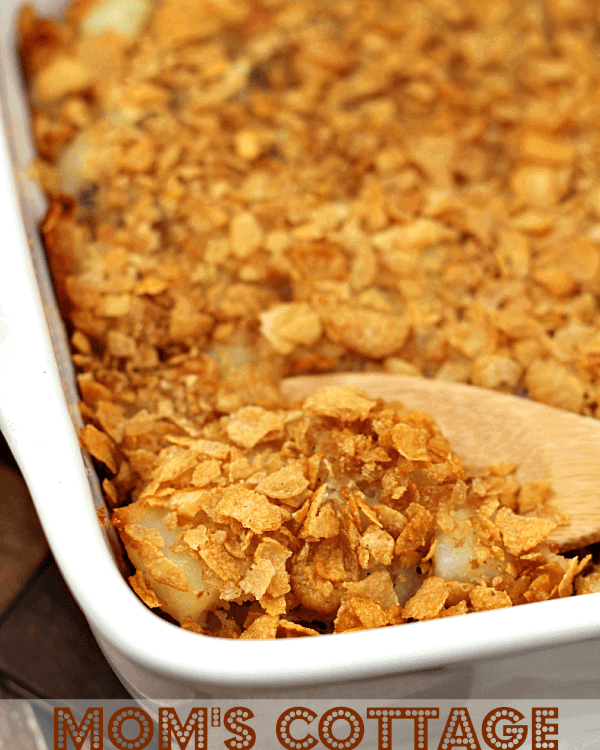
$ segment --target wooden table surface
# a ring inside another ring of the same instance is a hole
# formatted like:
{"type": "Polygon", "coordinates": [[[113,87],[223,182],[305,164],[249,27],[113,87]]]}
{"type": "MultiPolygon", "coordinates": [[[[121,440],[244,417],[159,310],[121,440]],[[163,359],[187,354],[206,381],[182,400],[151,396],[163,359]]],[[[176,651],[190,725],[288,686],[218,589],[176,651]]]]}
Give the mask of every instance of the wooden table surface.
{"type": "Polygon", "coordinates": [[[80,610],[70,594],[50,553],[29,495],[4,439],[0,433],[0,698],[128,698],[128,694],[110,668],[98,647],[80,610]]]}

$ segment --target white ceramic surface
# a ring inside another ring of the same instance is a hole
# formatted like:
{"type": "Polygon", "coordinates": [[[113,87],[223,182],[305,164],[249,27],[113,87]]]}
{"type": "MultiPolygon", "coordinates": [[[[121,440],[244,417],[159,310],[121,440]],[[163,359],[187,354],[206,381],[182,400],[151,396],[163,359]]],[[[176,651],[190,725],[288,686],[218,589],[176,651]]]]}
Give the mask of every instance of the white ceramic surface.
{"type": "MultiPolygon", "coordinates": [[[[96,504],[102,502],[80,449],[72,420],[77,418],[76,397],[65,339],[55,307],[36,228],[45,209],[39,189],[25,176],[33,152],[27,126],[27,114],[14,48],[14,17],[21,0],[0,0],[0,87],[3,121],[0,150],[0,425],[24,474],[53,553],[68,584],[118,675],[133,694],[155,698],[230,694],[250,690],[292,693],[292,687],[322,691],[331,684],[338,693],[369,694],[374,686],[406,696],[413,694],[417,682],[424,690],[441,685],[439,670],[415,676],[407,673],[517,653],[587,639],[600,635],[599,594],[380,630],[314,638],[259,642],[211,639],[178,629],[150,612],[131,591],[119,571],[107,539],[96,519],[96,504]]],[[[47,0],[36,4],[42,11],[56,10],[63,4],[47,0]]],[[[471,668],[455,667],[451,674],[460,674],[471,685],[471,668]]]]}

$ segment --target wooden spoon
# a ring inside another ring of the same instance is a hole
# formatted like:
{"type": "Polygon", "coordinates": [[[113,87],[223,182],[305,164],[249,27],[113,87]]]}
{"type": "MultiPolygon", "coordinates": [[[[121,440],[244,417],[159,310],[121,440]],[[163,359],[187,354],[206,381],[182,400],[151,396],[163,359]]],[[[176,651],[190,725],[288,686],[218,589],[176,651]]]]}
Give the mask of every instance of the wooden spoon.
{"type": "Polygon", "coordinates": [[[551,502],[570,519],[569,525],[556,528],[549,538],[563,551],[575,549],[600,541],[600,420],[584,417],[521,398],[472,386],[422,378],[373,373],[335,374],[288,378],[282,382],[281,389],[285,397],[291,400],[300,400],[324,385],[345,385],[354,387],[372,397],[392,401],[401,401],[407,408],[425,411],[435,419],[456,454],[469,465],[484,466],[503,461],[518,463],[517,479],[521,482],[543,480],[549,481],[552,493],[551,502]]]}

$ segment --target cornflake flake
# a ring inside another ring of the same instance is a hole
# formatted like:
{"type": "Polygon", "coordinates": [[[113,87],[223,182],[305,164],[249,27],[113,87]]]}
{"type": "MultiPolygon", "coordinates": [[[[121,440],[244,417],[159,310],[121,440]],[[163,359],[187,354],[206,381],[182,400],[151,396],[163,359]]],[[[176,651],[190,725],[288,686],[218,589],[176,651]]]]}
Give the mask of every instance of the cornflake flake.
{"type": "Polygon", "coordinates": [[[274,413],[257,406],[247,406],[240,409],[230,417],[226,428],[228,437],[235,443],[244,448],[249,449],[254,447],[269,435],[281,429],[283,425],[283,421],[279,413],[274,413]]]}
{"type": "Polygon", "coordinates": [[[353,388],[342,386],[326,386],[318,390],[304,401],[303,408],[310,413],[323,416],[336,418],[346,422],[366,419],[369,413],[375,406],[375,402],[359,394],[353,388]]]}
{"type": "Polygon", "coordinates": [[[499,509],[495,519],[495,523],[501,533],[504,544],[509,552],[514,555],[518,555],[533,548],[545,540],[550,533],[558,526],[555,521],[548,519],[520,517],[507,507],[499,509]]]}
{"type": "Polygon", "coordinates": [[[156,608],[164,606],[165,602],[158,596],[148,584],[145,575],[142,571],[138,570],[135,575],[130,577],[128,580],[134,590],[141,600],[150,608],[156,608]]]}
{"type": "Polygon", "coordinates": [[[382,529],[371,523],[367,528],[361,537],[360,546],[362,550],[368,553],[364,565],[360,562],[363,568],[369,567],[369,557],[372,557],[375,562],[384,565],[391,565],[394,551],[394,540],[392,536],[382,529]]]}
{"type": "Polygon", "coordinates": [[[513,606],[510,598],[505,592],[481,586],[477,586],[470,591],[470,600],[475,611],[483,611],[513,606]]]}
{"type": "Polygon", "coordinates": [[[156,529],[148,529],[136,524],[131,524],[124,527],[123,531],[125,538],[129,540],[149,574],[160,584],[164,584],[182,592],[188,591],[188,579],[183,569],[165,556],[161,550],[164,546],[164,539],[156,529]]]}
{"type": "Polygon", "coordinates": [[[272,639],[276,638],[280,618],[277,616],[267,615],[263,615],[254,620],[250,626],[241,634],[240,639],[272,639]]]}
{"type": "Polygon", "coordinates": [[[114,454],[113,444],[109,437],[104,433],[100,431],[89,423],[85,428],[82,438],[83,443],[91,455],[106,466],[112,474],[116,474],[117,470],[117,465],[114,454]]]}
{"type": "Polygon", "coordinates": [[[393,582],[388,571],[384,569],[380,568],[371,573],[361,581],[348,583],[344,584],[350,595],[371,599],[379,604],[385,611],[391,607],[398,604],[398,600],[393,586],[393,582]]]}
{"type": "Polygon", "coordinates": [[[253,595],[255,599],[260,600],[264,595],[275,574],[275,568],[269,560],[263,558],[256,561],[243,579],[240,584],[240,588],[245,592],[253,595]]]}
{"type": "Polygon", "coordinates": [[[430,461],[430,457],[427,448],[428,433],[424,430],[415,428],[403,423],[400,423],[394,426],[391,436],[393,446],[401,455],[410,460],[430,461]]]}
{"type": "Polygon", "coordinates": [[[282,638],[295,637],[312,636],[319,635],[318,631],[288,620],[280,618],[277,629],[277,637],[284,637],[282,638]]]}
{"type": "Polygon", "coordinates": [[[281,510],[269,501],[266,496],[254,491],[238,486],[225,488],[223,498],[216,506],[216,511],[221,514],[236,519],[245,527],[256,533],[262,533],[268,531],[274,531],[280,527],[282,520],[281,510]]]}
{"type": "Polygon", "coordinates": [[[208,459],[199,463],[198,463],[194,470],[191,480],[191,484],[200,488],[218,480],[221,476],[221,464],[215,459],[208,459]]]}
{"type": "Polygon", "coordinates": [[[282,499],[287,499],[298,495],[308,488],[309,482],[303,474],[301,468],[297,463],[286,467],[275,472],[259,482],[255,490],[264,494],[271,498],[282,499]]]}
{"type": "Polygon", "coordinates": [[[301,345],[309,346],[315,344],[321,336],[322,328],[319,316],[307,303],[288,303],[278,305],[266,312],[260,313],[261,332],[269,342],[275,351],[281,354],[288,355],[301,345]]]}
{"type": "Polygon", "coordinates": [[[228,582],[237,582],[240,577],[240,566],[233,556],[220,544],[210,543],[200,550],[199,554],[210,569],[214,573],[223,581],[228,582]]]}
{"type": "Polygon", "coordinates": [[[406,604],[403,610],[403,616],[417,620],[433,619],[440,613],[445,603],[450,591],[449,584],[441,578],[433,576],[426,579],[417,592],[406,604]]]}
{"type": "Polygon", "coordinates": [[[388,619],[382,608],[373,600],[355,596],[351,596],[347,601],[347,605],[351,608],[362,626],[366,629],[382,627],[388,624],[388,619]]]}

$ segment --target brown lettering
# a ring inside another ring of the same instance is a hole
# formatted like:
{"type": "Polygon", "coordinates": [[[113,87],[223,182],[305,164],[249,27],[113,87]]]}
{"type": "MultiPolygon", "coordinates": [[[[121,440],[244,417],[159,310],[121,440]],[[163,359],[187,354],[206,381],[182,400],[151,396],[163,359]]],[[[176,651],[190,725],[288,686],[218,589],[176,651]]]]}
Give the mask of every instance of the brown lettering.
{"type": "Polygon", "coordinates": [[[67,736],[70,736],[76,750],[81,750],[86,737],[91,733],[91,738],[90,742],[92,750],[102,750],[103,742],[102,724],[103,708],[88,708],[80,725],[77,724],[73,718],[72,711],[68,708],[54,708],[54,750],[67,750],[67,736]]]}
{"type": "Polygon", "coordinates": [[[140,708],[123,708],[114,713],[111,717],[108,723],[108,734],[115,747],[125,750],[142,750],[148,746],[152,739],[154,730],[152,719],[147,712],[140,708]],[[139,731],[138,736],[132,739],[126,738],[122,733],[122,728],[124,721],[132,720],[138,724],[139,731]]]}
{"type": "Polygon", "coordinates": [[[427,750],[428,744],[428,720],[432,718],[439,719],[439,708],[392,708],[377,707],[367,709],[367,718],[373,718],[378,720],[378,750],[392,750],[392,719],[412,719],[414,723],[414,750],[427,750]]]}
{"type": "Polygon", "coordinates": [[[332,733],[333,724],[337,721],[343,721],[348,724],[350,732],[347,738],[343,740],[343,748],[346,750],[353,750],[361,743],[364,733],[364,726],[361,716],[355,711],[347,707],[338,707],[330,709],[324,713],[320,720],[318,730],[321,741],[328,750],[339,750],[340,742],[332,733]]]}
{"type": "Polygon", "coordinates": [[[207,708],[193,708],[190,712],[184,726],[182,726],[177,713],[173,707],[159,708],[159,750],[170,750],[171,744],[171,734],[175,738],[181,750],[185,750],[193,733],[196,734],[194,750],[206,750],[207,744],[207,708]]]}
{"type": "Polygon", "coordinates": [[[549,740],[548,735],[558,735],[558,723],[548,723],[548,719],[553,718],[558,719],[558,707],[534,707],[532,710],[532,750],[558,750],[558,740],[549,740]]]}
{"type": "Polygon", "coordinates": [[[227,711],[224,716],[224,723],[226,728],[237,737],[237,739],[231,738],[224,741],[224,743],[229,750],[250,750],[254,745],[256,741],[256,735],[253,729],[242,722],[254,717],[253,713],[250,709],[243,707],[235,707],[227,711]]]}
{"type": "Polygon", "coordinates": [[[452,708],[448,717],[440,742],[438,746],[438,750],[451,750],[456,747],[463,747],[469,750],[481,750],[478,738],[476,733],[467,708],[452,708]]]}

